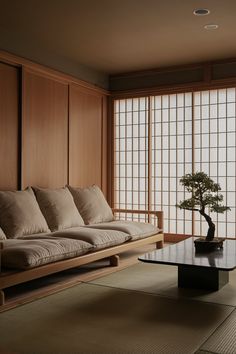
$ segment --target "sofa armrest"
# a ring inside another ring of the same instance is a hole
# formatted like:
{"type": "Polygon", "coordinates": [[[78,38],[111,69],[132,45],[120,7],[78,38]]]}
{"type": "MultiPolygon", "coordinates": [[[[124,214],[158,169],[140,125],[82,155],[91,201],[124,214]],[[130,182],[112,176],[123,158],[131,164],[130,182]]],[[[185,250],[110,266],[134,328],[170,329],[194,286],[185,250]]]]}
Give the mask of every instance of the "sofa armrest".
{"type": "Polygon", "coordinates": [[[163,211],[157,211],[143,210],[119,209],[113,208],[113,213],[119,212],[120,213],[140,214],[144,214],[149,216],[150,215],[154,215],[156,217],[157,221],[157,226],[159,229],[163,229],[163,211]]]}

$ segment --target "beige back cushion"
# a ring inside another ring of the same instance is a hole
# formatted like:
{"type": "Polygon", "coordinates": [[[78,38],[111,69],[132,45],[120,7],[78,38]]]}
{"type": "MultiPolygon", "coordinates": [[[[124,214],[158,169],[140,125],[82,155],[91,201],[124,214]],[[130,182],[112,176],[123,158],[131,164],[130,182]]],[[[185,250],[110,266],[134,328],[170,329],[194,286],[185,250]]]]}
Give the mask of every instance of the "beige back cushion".
{"type": "Polygon", "coordinates": [[[34,188],[35,194],[41,210],[44,216],[51,231],[55,231],[84,225],[84,222],[82,218],[77,209],[72,196],[68,189],[69,188],[52,189],[48,189],[34,188]]]}
{"type": "Polygon", "coordinates": [[[26,190],[22,191],[0,191],[0,226],[7,237],[8,238],[17,238],[28,235],[39,233],[43,233],[50,232],[45,219],[41,212],[33,192],[31,188],[27,188],[26,190]]]}
{"type": "Polygon", "coordinates": [[[5,240],[6,238],[6,237],[2,229],[0,227],[0,240],[5,240]]]}
{"type": "Polygon", "coordinates": [[[98,223],[111,221],[114,219],[112,211],[99,187],[95,185],[85,188],[75,188],[68,186],[74,198],[77,207],[86,225],[89,224],[94,224],[98,223]]]}

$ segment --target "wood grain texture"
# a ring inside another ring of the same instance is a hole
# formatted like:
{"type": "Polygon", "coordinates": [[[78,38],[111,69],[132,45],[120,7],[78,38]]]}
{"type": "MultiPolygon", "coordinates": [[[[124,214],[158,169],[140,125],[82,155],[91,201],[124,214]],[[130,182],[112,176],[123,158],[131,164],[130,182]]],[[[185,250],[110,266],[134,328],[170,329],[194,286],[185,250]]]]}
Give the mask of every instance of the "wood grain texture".
{"type": "Polygon", "coordinates": [[[42,76],[50,77],[55,80],[59,80],[60,82],[69,83],[75,83],[79,85],[84,88],[88,88],[93,91],[98,92],[105,95],[109,95],[109,91],[98,86],[73,76],[54,69],[48,67],[37,63],[27,59],[10,53],[2,50],[0,50],[0,60],[10,65],[22,67],[28,70],[32,70],[36,72],[42,76]]]}
{"type": "Polygon", "coordinates": [[[107,100],[108,101],[107,108],[108,113],[107,124],[107,199],[109,204],[110,204],[113,208],[115,204],[114,198],[115,192],[114,193],[115,188],[114,175],[115,157],[114,150],[114,134],[115,128],[114,119],[114,100],[110,97],[108,97],[107,100]]]}
{"type": "Polygon", "coordinates": [[[18,148],[19,140],[18,136],[19,122],[19,69],[15,67],[1,63],[0,64],[0,164],[1,168],[0,179],[0,190],[17,189],[19,184],[18,177],[18,171],[19,165],[18,156],[18,148]]]}
{"type": "Polygon", "coordinates": [[[23,101],[22,134],[22,188],[29,186],[40,186],[44,188],[56,188],[64,186],[67,182],[68,172],[68,85],[54,80],[30,71],[24,71],[23,82],[23,101]]]}
{"type": "Polygon", "coordinates": [[[69,96],[69,184],[76,187],[84,187],[89,185],[96,184],[102,188],[103,188],[106,183],[102,181],[103,159],[102,157],[103,153],[103,127],[105,130],[103,123],[103,96],[92,92],[83,90],[78,86],[74,85],[70,85],[69,96]]]}
{"type": "Polygon", "coordinates": [[[102,164],[101,168],[102,188],[103,192],[107,199],[108,193],[108,182],[107,174],[108,164],[108,152],[109,148],[108,143],[108,111],[107,107],[108,103],[108,97],[103,95],[102,100],[102,164]]]}

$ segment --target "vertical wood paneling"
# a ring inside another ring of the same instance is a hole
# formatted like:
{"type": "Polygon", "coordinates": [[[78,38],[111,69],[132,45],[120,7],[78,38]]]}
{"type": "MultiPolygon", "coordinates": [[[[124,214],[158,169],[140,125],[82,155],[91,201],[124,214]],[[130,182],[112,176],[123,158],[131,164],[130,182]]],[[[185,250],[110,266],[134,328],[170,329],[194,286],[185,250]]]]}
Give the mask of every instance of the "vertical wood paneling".
{"type": "Polygon", "coordinates": [[[108,102],[107,107],[109,120],[107,117],[107,199],[110,205],[114,208],[114,190],[115,192],[114,173],[114,167],[116,162],[115,159],[114,147],[115,143],[114,138],[115,123],[114,120],[114,102],[113,98],[109,97],[107,99],[108,102]]]}
{"type": "Polygon", "coordinates": [[[29,185],[40,186],[46,188],[55,188],[63,186],[67,183],[68,169],[68,85],[47,77],[25,70],[23,78],[23,93],[22,150],[22,187],[24,188],[29,185]]]}
{"type": "Polygon", "coordinates": [[[102,164],[101,168],[102,180],[102,189],[106,197],[108,196],[107,176],[108,158],[107,154],[108,146],[108,123],[107,125],[108,109],[107,111],[108,100],[107,96],[103,96],[102,99],[102,164]]]}
{"type": "Polygon", "coordinates": [[[69,107],[69,183],[74,186],[84,187],[92,184],[96,184],[103,188],[106,183],[102,176],[103,165],[105,162],[102,156],[105,150],[103,143],[103,133],[106,129],[106,125],[103,123],[106,112],[102,109],[103,105],[103,96],[80,88],[80,86],[72,85],[70,86],[69,107]]]}
{"type": "Polygon", "coordinates": [[[18,136],[19,122],[19,69],[15,67],[1,63],[0,64],[0,170],[1,168],[0,177],[0,190],[17,189],[19,185],[18,177],[19,159],[18,160],[19,153],[18,148],[19,140],[18,136]]]}
{"type": "Polygon", "coordinates": [[[86,186],[95,183],[101,187],[105,195],[107,195],[107,170],[109,150],[107,136],[108,132],[107,111],[107,92],[80,82],[74,78],[55,72],[50,71],[46,68],[20,61],[20,58],[15,57],[13,65],[8,59],[5,64],[0,62],[0,164],[1,168],[0,177],[0,190],[23,189],[29,185],[47,188],[57,188],[69,183],[76,186],[86,186]],[[69,108],[69,84],[71,93],[69,108]]]}

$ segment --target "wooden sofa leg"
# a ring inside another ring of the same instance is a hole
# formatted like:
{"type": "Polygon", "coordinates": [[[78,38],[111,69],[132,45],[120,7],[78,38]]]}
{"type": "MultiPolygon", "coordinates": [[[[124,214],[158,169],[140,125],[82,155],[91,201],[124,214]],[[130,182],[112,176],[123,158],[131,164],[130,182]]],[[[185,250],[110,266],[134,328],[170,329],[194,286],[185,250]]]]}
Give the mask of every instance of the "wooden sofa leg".
{"type": "Polygon", "coordinates": [[[114,256],[110,256],[110,265],[113,266],[119,266],[119,259],[120,259],[119,255],[112,255],[114,256]]]}
{"type": "Polygon", "coordinates": [[[3,291],[1,289],[0,292],[0,306],[1,306],[5,304],[5,295],[3,291]]]}
{"type": "Polygon", "coordinates": [[[156,248],[159,249],[160,249],[164,247],[164,241],[162,240],[157,242],[156,243],[156,248]]]}

